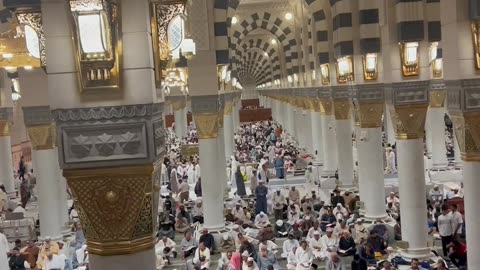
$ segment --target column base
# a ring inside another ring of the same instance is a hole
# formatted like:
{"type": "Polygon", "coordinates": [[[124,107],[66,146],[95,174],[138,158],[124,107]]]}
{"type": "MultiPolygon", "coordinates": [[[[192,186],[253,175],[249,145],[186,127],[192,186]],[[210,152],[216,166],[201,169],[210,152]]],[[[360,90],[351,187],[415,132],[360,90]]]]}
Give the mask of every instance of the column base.
{"type": "Polygon", "coordinates": [[[395,220],[390,217],[386,215],[383,217],[369,217],[365,216],[363,217],[364,221],[364,225],[370,230],[375,224],[377,221],[381,221],[383,225],[385,225],[388,230],[389,234],[389,241],[390,243],[395,242],[395,232],[394,228],[397,223],[395,220]]]}
{"type": "Polygon", "coordinates": [[[415,249],[407,249],[403,251],[400,252],[400,254],[405,260],[410,261],[415,258],[421,261],[424,260],[426,260],[432,258],[436,258],[436,256],[432,253],[430,248],[426,247],[427,248],[415,249]]]}
{"type": "Polygon", "coordinates": [[[455,162],[454,165],[454,169],[457,170],[462,170],[463,168],[463,162],[455,162]]]}
{"type": "Polygon", "coordinates": [[[436,171],[434,172],[443,171],[447,171],[448,169],[448,164],[444,163],[446,164],[433,164],[431,168],[430,167],[430,171],[436,171]]]}
{"type": "Polygon", "coordinates": [[[46,236],[39,236],[38,239],[40,241],[45,241],[46,239],[46,237],[48,237],[53,241],[59,241],[63,240],[63,236],[61,235],[48,235],[46,236]]]}

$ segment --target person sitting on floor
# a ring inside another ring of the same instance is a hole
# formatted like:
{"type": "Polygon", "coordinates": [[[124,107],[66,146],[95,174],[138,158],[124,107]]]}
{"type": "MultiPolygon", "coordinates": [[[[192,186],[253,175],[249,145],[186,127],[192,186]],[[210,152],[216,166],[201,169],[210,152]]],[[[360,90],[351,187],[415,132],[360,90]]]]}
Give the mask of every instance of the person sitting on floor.
{"type": "Polygon", "coordinates": [[[191,211],[191,214],[193,223],[199,222],[199,223],[203,224],[204,222],[204,215],[203,210],[202,199],[197,199],[195,204],[191,211]]]}
{"type": "Polygon", "coordinates": [[[184,238],[181,242],[181,246],[183,254],[183,257],[186,258],[194,253],[196,249],[198,246],[198,244],[195,238],[192,237],[192,233],[189,231],[187,231],[184,238]]]}
{"type": "Polygon", "coordinates": [[[287,256],[291,250],[292,251],[294,248],[298,248],[299,246],[299,241],[295,239],[293,233],[289,233],[288,235],[288,239],[284,241],[283,246],[283,252],[281,256],[283,258],[287,258],[287,256]]]}
{"type": "Polygon", "coordinates": [[[259,229],[262,229],[266,227],[268,225],[270,225],[270,222],[267,215],[262,211],[255,217],[254,225],[259,229]]]}
{"type": "Polygon", "coordinates": [[[341,236],[339,242],[339,247],[338,254],[343,257],[348,256],[352,256],[357,253],[356,252],[356,245],[354,240],[351,236],[349,231],[345,230],[341,236]]]}
{"type": "Polygon", "coordinates": [[[278,238],[283,238],[287,236],[289,229],[287,226],[287,224],[282,220],[277,220],[275,226],[275,237],[278,238]]]}

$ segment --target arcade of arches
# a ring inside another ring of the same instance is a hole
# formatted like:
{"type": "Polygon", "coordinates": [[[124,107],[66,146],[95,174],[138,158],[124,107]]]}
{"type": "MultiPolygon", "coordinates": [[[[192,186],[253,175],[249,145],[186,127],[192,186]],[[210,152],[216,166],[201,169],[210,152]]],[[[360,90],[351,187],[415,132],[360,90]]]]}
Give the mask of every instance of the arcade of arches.
{"type": "MultiPolygon", "coordinates": [[[[480,176],[480,4],[478,0],[134,0],[3,0],[0,9],[0,181],[3,190],[0,194],[0,268],[21,269],[14,265],[23,258],[31,269],[184,269],[242,269],[236,253],[227,258],[225,246],[232,240],[233,251],[243,251],[243,269],[337,269],[351,269],[353,258],[342,253],[343,224],[357,241],[356,226],[360,223],[373,232],[380,227],[385,233],[385,248],[368,261],[371,243],[355,242],[352,248],[371,264],[391,269],[380,264],[395,257],[431,263],[431,269],[480,269],[480,218],[479,206],[480,176]],[[319,219],[323,241],[329,235],[320,203],[336,208],[338,203],[344,205],[332,212],[344,215],[330,225],[339,231],[340,246],[316,246],[307,221],[319,219]],[[293,232],[303,228],[309,247],[289,253],[289,242],[278,235],[271,243],[278,246],[278,252],[261,248],[267,222],[277,235],[284,221],[293,232]],[[188,256],[184,252],[190,240],[183,237],[189,230],[202,246],[188,256]],[[248,215],[239,218],[234,205],[242,202],[248,215]],[[312,190],[319,205],[302,207],[312,199],[312,190]],[[439,258],[453,268],[437,266],[439,258]],[[238,226],[245,235],[238,239],[238,226]],[[460,251],[467,245],[468,257],[460,251]],[[65,249],[57,251],[60,241],[65,249]]],[[[419,269],[399,265],[397,269],[419,269]]]]}

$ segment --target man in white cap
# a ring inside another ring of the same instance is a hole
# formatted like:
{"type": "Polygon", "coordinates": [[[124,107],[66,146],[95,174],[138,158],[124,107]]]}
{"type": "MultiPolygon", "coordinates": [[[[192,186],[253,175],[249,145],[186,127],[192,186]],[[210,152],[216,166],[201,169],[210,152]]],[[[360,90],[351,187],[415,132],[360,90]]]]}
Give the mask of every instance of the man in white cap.
{"type": "Polygon", "coordinates": [[[348,212],[346,208],[340,203],[337,203],[336,207],[333,209],[333,213],[338,221],[338,219],[346,219],[348,216],[348,212]]]}
{"type": "Polygon", "coordinates": [[[290,204],[294,203],[295,204],[300,205],[300,195],[299,191],[294,187],[296,186],[292,186],[290,191],[289,192],[288,199],[289,197],[289,202],[290,204]]]}
{"type": "Polygon", "coordinates": [[[395,192],[390,192],[390,194],[387,198],[386,200],[388,204],[389,203],[391,202],[394,205],[396,205],[400,203],[400,202],[399,198],[395,196],[395,192]]]}
{"type": "Polygon", "coordinates": [[[285,223],[282,219],[280,219],[276,221],[275,228],[275,237],[282,238],[286,237],[288,233],[288,229],[285,223]]]}
{"type": "Polygon", "coordinates": [[[319,258],[323,260],[329,256],[327,255],[331,252],[335,252],[338,248],[339,239],[338,238],[334,233],[333,235],[333,228],[329,227],[326,230],[326,234],[321,238],[322,246],[322,252],[319,258]]]}
{"type": "Polygon", "coordinates": [[[300,207],[296,204],[292,203],[288,208],[287,213],[288,222],[290,225],[294,225],[300,218],[300,207]]]}
{"type": "Polygon", "coordinates": [[[243,270],[259,270],[259,268],[253,257],[248,257],[248,258],[245,264],[245,267],[242,267],[243,270]]]}
{"type": "Polygon", "coordinates": [[[270,222],[267,215],[262,211],[255,217],[254,225],[259,229],[263,229],[264,228],[268,225],[270,225],[270,222]]]}
{"type": "Polygon", "coordinates": [[[354,239],[356,244],[359,245],[366,243],[367,239],[368,239],[369,233],[367,229],[364,225],[363,223],[363,219],[360,218],[356,220],[356,224],[354,225],[355,239],[354,239]]]}
{"type": "Polygon", "coordinates": [[[321,253],[322,249],[322,245],[321,236],[319,232],[320,231],[314,231],[313,234],[313,238],[310,239],[309,245],[315,258],[320,258],[321,253]]]}
{"type": "Polygon", "coordinates": [[[285,206],[285,202],[286,203],[284,195],[282,194],[280,189],[277,189],[273,196],[272,200],[275,218],[275,220],[279,220],[283,219],[283,210],[285,206]]]}
{"type": "Polygon", "coordinates": [[[203,224],[204,220],[203,211],[202,199],[198,198],[197,198],[195,206],[192,208],[191,213],[193,221],[193,223],[198,222],[202,224],[203,224]]]}
{"type": "Polygon", "coordinates": [[[246,215],[244,209],[242,207],[241,203],[236,203],[235,207],[232,211],[232,213],[236,219],[237,220],[246,221],[246,215]]]}

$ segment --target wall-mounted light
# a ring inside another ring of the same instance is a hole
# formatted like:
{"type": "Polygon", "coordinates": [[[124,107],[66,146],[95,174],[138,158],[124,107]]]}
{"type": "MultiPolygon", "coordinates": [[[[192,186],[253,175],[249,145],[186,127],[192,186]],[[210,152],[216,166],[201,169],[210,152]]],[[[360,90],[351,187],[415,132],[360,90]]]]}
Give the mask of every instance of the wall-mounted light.
{"type": "Polygon", "coordinates": [[[363,56],[363,61],[364,79],[367,80],[376,80],[378,76],[378,55],[375,53],[369,53],[363,56]]]}
{"type": "Polygon", "coordinates": [[[342,84],[355,80],[354,79],[353,58],[350,56],[345,56],[337,59],[336,67],[337,75],[337,83],[342,84]]]}
{"type": "Polygon", "coordinates": [[[238,18],[239,17],[236,16],[232,17],[231,21],[232,25],[234,25],[238,23],[238,18]]]}
{"type": "Polygon", "coordinates": [[[316,72],[317,71],[313,70],[312,69],[311,74],[312,81],[316,81],[316,72]]]}
{"type": "Polygon", "coordinates": [[[287,77],[287,81],[289,84],[293,84],[293,79],[292,75],[288,75],[287,77]]]}
{"type": "Polygon", "coordinates": [[[121,84],[121,66],[122,52],[120,12],[120,7],[116,0],[91,0],[87,2],[80,0],[70,0],[69,3],[72,17],[76,54],[76,62],[79,72],[80,91],[106,89],[119,89],[121,84]]]}
{"type": "Polygon", "coordinates": [[[299,79],[298,74],[294,73],[293,76],[293,80],[294,82],[298,82],[299,79]]]}
{"type": "Polygon", "coordinates": [[[429,63],[431,67],[432,71],[432,74],[434,78],[438,78],[442,77],[443,73],[443,61],[441,57],[442,56],[438,54],[438,42],[432,42],[429,47],[429,63]]]}
{"type": "Polygon", "coordinates": [[[293,14],[289,12],[288,11],[285,15],[285,19],[288,20],[292,20],[293,18],[293,14]]]}
{"type": "Polygon", "coordinates": [[[400,43],[400,53],[402,65],[402,70],[403,76],[415,76],[419,75],[419,43],[417,42],[408,42],[404,43],[400,43]]]}
{"type": "Polygon", "coordinates": [[[320,67],[321,79],[322,85],[329,85],[330,83],[330,71],[329,64],[322,64],[320,67]]]}
{"type": "Polygon", "coordinates": [[[478,70],[480,70],[480,22],[476,21],[474,21],[471,23],[471,27],[473,46],[475,58],[475,68],[478,70]]]}
{"type": "Polygon", "coordinates": [[[276,39],[271,39],[271,43],[272,45],[276,45],[277,43],[276,39]]]}

